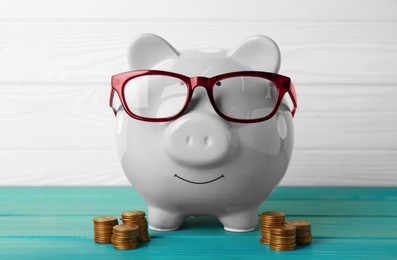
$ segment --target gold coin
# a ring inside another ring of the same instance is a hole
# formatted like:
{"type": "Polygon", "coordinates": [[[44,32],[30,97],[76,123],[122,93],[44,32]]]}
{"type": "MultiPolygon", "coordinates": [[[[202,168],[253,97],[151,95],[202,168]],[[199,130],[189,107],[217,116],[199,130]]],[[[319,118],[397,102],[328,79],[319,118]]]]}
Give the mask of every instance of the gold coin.
{"type": "Polygon", "coordinates": [[[94,229],[94,233],[102,234],[111,233],[113,229],[112,226],[111,228],[105,229],[94,229]]]}
{"type": "Polygon", "coordinates": [[[261,213],[261,217],[284,217],[287,215],[283,212],[273,212],[267,211],[269,212],[263,212],[261,213]]]}
{"type": "Polygon", "coordinates": [[[137,234],[124,234],[126,235],[121,234],[117,234],[113,233],[112,237],[123,239],[137,239],[138,235],[137,237],[137,234]]]}
{"type": "Polygon", "coordinates": [[[123,231],[117,230],[113,230],[113,234],[132,234],[130,235],[134,234],[139,235],[139,228],[137,229],[127,230],[123,231]]]}
{"type": "Polygon", "coordinates": [[[129,218],[120,218],[120,220],[122,220],[124,222],[136,223],[140,223],[144,224],[147,223],[145,219],[129,218]]]}
{"type": "Polygon", "coordinates": [[[135,240],[138,236],[138,234],[136,233],[124,233],[126,234],[120,233],[113,233],[114,238],[115,237],[124,238],[135,238],[135,240]]]}
{"type": "Polygon", "coordinates": [[[300,241],[298,242],[297,240],[297,244],[300,245],[308,245],[312,243],[312,240],[308,241],[300,241]]]}
{"type": "Polygon", "coordinates": [[[265,220],[267,219],[263,220],[263,222],[260,222],[260,226],[267,227],[277,224],[284,224],[285,220],[284,219],[276,220],[265,220]]]}
{"type": "Polygon", "coordinates": [[[305,233],[296,233],[296,236],[299,237],[307,237],[312,235],[311,232],[307,232],[305,233]]]}
{"type": "Polygon", "coordinates": [[[310,242],[313,240],[311,238],[309,239],[296,240],[297,243],[305,243],[310,242]]]}
{"type": "Polygon", "coordinates": [[[126,217],[127,218],[131,217],[144,216],[146,215],[144,211],[136,210],[132,210],[134,211],[126,211],[121,213],[122,217],[126,217]]]}
{"type": "Polygon", "coordinates": [[[296,240],[299,241],[305,241],[312,240],[312,236],[306,236],[304,237],[296,237],[296,240]]]}
{"type": "Polygon", "coordinates": [[[260,240],[259,238],[259,243],[264,244],[269,244],[269,240],[268,240],[261,238],[260,240]]]}
{"type": "Polygon", "coordinates": [[[115,236],[111,237],[112,242],[121,243],[126,243],[137,242],[137,239],[135,238],[126,238],[114,237],[115,236]]]}
{"type": "Polygon", "coordinates": [[[130,250],[134,249],[139,248],[139,247],[138,243],[137,245],[135,245],[121,246],[113,244],[113,247],[119,250],[130,250]]]}
{"type": "Polygon", "coordinates": [[[299,235],[303,235],[312,233],[311,232],[311,230],[296,230],[296,234],[299,235]]]}
{"type": "Polygon", "coordinates": [[[270,230],[271,234],[296,234],[296,229],[295,227],[291,225],[287,225],[283,224],[284,225],[276,225],[271,227],[270,230]]]}
{"type": "Polygon", "coordinates": [[[111,242],[111,240],[102,240],[96,239],[94,240],[96,243],[105,244],[110,244],[111,242]]]}
{"type": "Polygon", "coordinates": [[[111,233],[101,234],[95,233],[94,236],[96,238],[107,238],[111,236],[113,234],[111,233]]]}
{"type": "Polygon", "coordinates": [[[116,246],[123,247],[134,247],[138,245],[140,244],[137,242],[124,242],[126,243],[116,242],[112,241],[112,244],[116,246]]]}
{"type": "Polygon", "coordinates": [[[258,222],[262,225],[267,225],[275,223],[284,223],[285,219],[285,218],[278,219],[277,217],[277,219],[265,218],[260,218],[262,219],[258,222]]]}
{"type": "Polygon", "coordinates": [[[108,228],[118,224],[118,222],[112,222],[110,223],[94,223],[94,227],[97,228],[108,228]]]}
{"type": "Polygon", "coordinates": [[[310,241],[312,241],[312,237],[307,237],[309,238],[300,239],[296,239],[297,242],[301,243],[302,241],[302,243],[310,241]]]}
{"type": "Polygon", "coordinates": [[[103,225],[94,225],[94,229],[99,230],[103,230],[112,229],[114,225],[116,225],[119,223],[112,223],[110,226],[109,224],[103,225]]]}
{"type": "Polygon", "coordinates": [[[294,245],[286,245],[280,246],[274,245],[270,245],[270,248],[277,251],[288,251],[295,250],[296,248],[296,244],[294,245]]]}
{"type": "Polygon", "coordinates": [[[310,226],[311,224],[310,222],[303,220],[288,220],[286,223],[286,224],[295,226],[297,229],[301,228],[305,228],[310,226]]]}
{"type": "Polygon", "coordinates": [[[277,236],[271,235],[270,238],[271,241],[289,241],[294,240],[295,242],[296,238],[295,236],[277,236]]]}
{"type": "Polygon", "coordinates": [[[274,240],[270,239],[269,244],[278,245],[286,245],[295,244],[297,243],[296,240],[288,240],[290,241],[283,240],[285,241],[281,240],[274,240]]]}
{"type": "Polygon", "coordinates": [[[140,244],[136,242],[134,243],[112,243],[113,245],[114,246],[126,248],[135,248],[140,244]]]}
{"type": "Polygon", "coordinates": [[[115,225],[113,228],[113,232],[129,232],[134,231],[140,228],[139,227],[138,225],[130,225],[118,224],[120,225],[115,225]]]}
{"type": "Polygon", "coordinates": [[[117,218],[112,216],[98,216],[94,218],[93,221],[97,223],[112,222],[117,222],[117,218]]]}
{"type": "Polygon", "coordinates": [[[106,227],[94,227],[94,233],[102,234],[111,233],[113,229],[113,226],[117,225],[115,224],[116,225],[111,226],[104,228],[106,227]]]}
{"type": "Polygon", "coordinates": [[[111,241],[102,241],[94,240],[96,243],[101,244],[111,244],[111,241]]]}
{"type": "Polygon", "coordinates": [[[295,239],[285,240],[276,240],[271,238],[269,242],[273,244],[295,244],[296,242],[296,240],[295,239]]]}
{"type": "Polygon", "coordinates": [[[123,224],[126,225],[137,225],[143,229],[147,228],[147,224],[143,224],[135,222],[129,222],[123,221],[123,224]]]}

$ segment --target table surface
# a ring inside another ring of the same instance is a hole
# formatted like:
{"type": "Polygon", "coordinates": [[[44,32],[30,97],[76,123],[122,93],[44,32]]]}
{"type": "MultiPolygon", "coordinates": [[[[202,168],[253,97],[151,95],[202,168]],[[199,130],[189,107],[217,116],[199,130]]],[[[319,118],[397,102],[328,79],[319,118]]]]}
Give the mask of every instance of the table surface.
{"type": "Polygon", "coordinates": [[[120,216],[121,211],[132,210],[147,210],[147,206],[132,188],[126,187],[1,187],[0,192],[0,259],[90,259],[125,259],[133,257],[156,259],[161,258],[245,258],[249,259],[269,257],[274,258],[283,258],[306,259],[310,258],[349,259],[397,258],[397,188],[325,187],[278,187],[260,207],[258,212],[269,211],[282,211],[287,213],[287,219],[303,219],[312,222],[313,243],[288,252],[273,251],[267,246],[259,243],[260,233],[259,229],[246,233],[234,233],[223,230],[222,225],[213,217],[190,217],[179,231],[161,232],[150,231],[152,241],[135,250],[115,250],[111,245],[96,244],[93,240],[93,217],[100,215],[120,216]]]}

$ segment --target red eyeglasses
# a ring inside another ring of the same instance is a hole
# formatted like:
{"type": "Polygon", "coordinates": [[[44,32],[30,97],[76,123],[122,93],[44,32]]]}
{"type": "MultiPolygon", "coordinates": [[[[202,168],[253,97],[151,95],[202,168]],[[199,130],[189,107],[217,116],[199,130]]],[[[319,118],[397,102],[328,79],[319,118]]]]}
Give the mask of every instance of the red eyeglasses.
{"type": "Polygon", "coordinates": [[[289,77],[273,73],[254,71],[241,71],[228,73],[209,78],[200,76],[191,78],[177,73],[155,70],[140,70],[117,74],[112,77],[112,87],[110,97],[110,105],[116,113],[113,103],[114,94],[116,91],[123,107],[128,115],[138,120],[153,122],[164,122],[174,120],[183,114],[189,105],[194,89],[201,86],[206,89],[210,102],[217,114],[226,120],[239,123],[254,123],[267,120],[275,114],[279,107],[285,94],[288,92],[293,103],[292,116],[294,116],[297,106],[297,98],[294,86],[289,77]]]}

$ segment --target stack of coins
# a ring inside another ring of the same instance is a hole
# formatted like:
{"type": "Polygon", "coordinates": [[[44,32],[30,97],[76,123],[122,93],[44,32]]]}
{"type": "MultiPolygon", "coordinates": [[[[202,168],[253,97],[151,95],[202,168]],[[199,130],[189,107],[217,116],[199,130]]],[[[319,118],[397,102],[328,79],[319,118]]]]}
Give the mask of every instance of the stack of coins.
{"type": "Polygon", "coordinates": [[[139,237],[138,236],[139,242],[148,242],[150,241],[150,237],[148,231],[148,226],[146,216],[144,211],[134,210],[136,211],[126,211],[121,213],[121,221],[122,219],[124,225],[138,225],[140,230],[139,237]]]}
{"type": "Polygon", "coordinates": [[[289,221],[285,223],[289,225],[295,226],[296,230],[296,241],[298,245],[304,245],[311,244],[312,240],[311,225],[311,223],[303,220],[287,220],[289,221]]]}
{"type": "Polygon", "coordinates": [[[270,230],[272,226],[279,225],[283,224],[285,220],[285,213],[281,212],[264,212],[261,214],[260,221],[260,228],[262,235],[261,239],[259,241],[260,243],[265,244],[269,244],[270,240],[270,230]]]}
{"type": "Polygon", "coordinates": [[[128,250],[135,249],[139,247],[138,237],[139,233],[139,227],[140,226],[131,224],[129,225],[120,224],[113,227],[113,234],[111,238],[111,241],[114,248],[121,250],[128,250]]]}
{"type": "Polygon", "coordinates": [[[97,243],[106,244],[110,244],[111,242],[111,238],[113,229],[113,225],[114,226],[118,224],[118,222],[116,217],[108,216],[98,216],[93,219],[94,225],[94,241],[97,243]]]}
{"type": "Polygon", "coordinates": [[[271,229],[270,242],[269,244],[271,249],[279,251],[287,251],[294,250],[296,247],[296,228],[291,225],[287,225],[283,224],[285,225],[272,226],[271,229]]]}

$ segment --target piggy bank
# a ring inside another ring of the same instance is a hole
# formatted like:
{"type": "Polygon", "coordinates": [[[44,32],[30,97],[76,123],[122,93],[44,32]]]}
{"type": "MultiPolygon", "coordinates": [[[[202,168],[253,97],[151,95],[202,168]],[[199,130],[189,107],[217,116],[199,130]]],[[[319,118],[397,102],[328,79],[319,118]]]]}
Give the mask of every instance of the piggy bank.
{"type": "Polygon", "coordinates": [[[254,230],[258,220],[258,207],[279,183],[286,172],[293,151],[293,117],[296,107],[296,93],[289,78],[276,74],[280,64],[280,52],[274,41],[264,36],[255,36],[247,39],[230,50],[215,48],[187,50],[179,51],[160,36],[144,33],[133,40],[128,49],[128,59],[130,70],[113,76],[110,104],[116,114],[116,147],[123,170],[134,188],[148,205],[148,218],[150,230],[169,231],[178,229],[189,216],[209,215],[218,218],[226,231],[243,232],[254,230]],[[287,95],[291,97],[294,108],[286,99],[287,95]]]}

